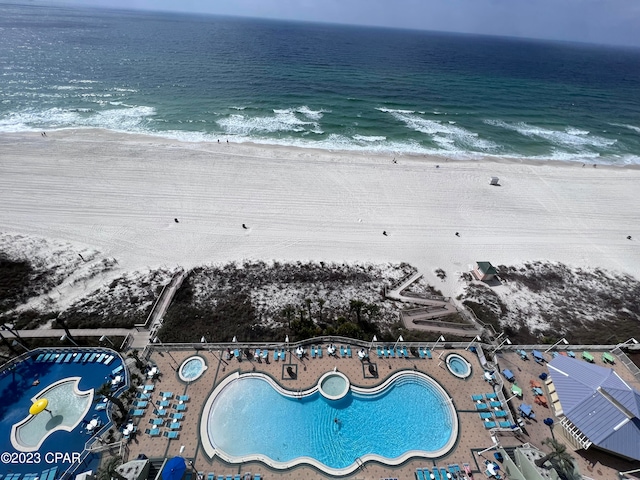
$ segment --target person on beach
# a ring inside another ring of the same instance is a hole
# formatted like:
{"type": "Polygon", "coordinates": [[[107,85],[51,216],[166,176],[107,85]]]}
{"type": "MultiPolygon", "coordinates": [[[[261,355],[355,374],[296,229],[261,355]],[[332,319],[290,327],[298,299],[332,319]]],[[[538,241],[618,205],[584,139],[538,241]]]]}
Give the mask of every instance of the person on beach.
{"type": "Polygon", "coordinates": [[[248,226],[247,228],[246,224],[243,223],[242,226],[243,229],[248,229],[248,226]]]}
{"type": "Polygon", "coordinates": [[[386,229],[384,232],[383,230],[383,235],[386,236],[387,236],[387,234],[386,229]]]}

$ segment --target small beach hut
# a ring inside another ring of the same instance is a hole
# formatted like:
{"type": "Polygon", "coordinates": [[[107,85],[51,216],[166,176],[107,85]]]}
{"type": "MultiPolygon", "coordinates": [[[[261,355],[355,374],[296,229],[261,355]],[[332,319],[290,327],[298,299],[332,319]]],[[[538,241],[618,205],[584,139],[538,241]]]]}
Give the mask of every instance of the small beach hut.
{"type": "Polygon", "coordinates": [[[473,276],[478,280],[486,282],[493,280],[497,273],[497,269],[488,261],[476,261],[476,266],[472,271],[473,276]]]}
{"type": "Polygon", "coordinates": [[[499,178],[494,176],[493,176],[491,177],[490,178],[490,185],[495,186],[499,186],[499,178]]]}

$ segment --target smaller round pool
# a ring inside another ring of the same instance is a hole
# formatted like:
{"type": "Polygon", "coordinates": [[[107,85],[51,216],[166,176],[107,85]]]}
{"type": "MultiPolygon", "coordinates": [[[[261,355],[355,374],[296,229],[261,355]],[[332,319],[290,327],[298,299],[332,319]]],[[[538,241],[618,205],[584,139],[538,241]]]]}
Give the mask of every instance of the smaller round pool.
{"type": "Polygon", "coordinates": [[[191,382],[199,378],[204,372],[207,368],[204,359],[198,356],[193,356],[186,359],[181,365],[178,373],[181,380],[187,382],[191,382]]]}
{"type": "Polygon", "coordinates": [[[334,371],[323,374],[318,383],[318,388],[321,394],[326,398],[330,400],[338,400],[344,397],[348,392],[350,388],[350,383],[348,378],[341,372],[334,371]]]}
{"type": "Polygon", "coordinates": [[[469,362],[461,356],[457,354],[450,354],[446,359],[446,363],[449,370],[453,375],[459,378],[463,379],[469,377],[471,374],[471,366],[469,362]]]}

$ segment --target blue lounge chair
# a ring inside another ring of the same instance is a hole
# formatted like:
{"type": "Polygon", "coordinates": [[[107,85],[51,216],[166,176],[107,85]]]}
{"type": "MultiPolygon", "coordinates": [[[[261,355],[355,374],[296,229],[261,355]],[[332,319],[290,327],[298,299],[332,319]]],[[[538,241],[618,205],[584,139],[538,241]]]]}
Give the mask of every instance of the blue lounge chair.
{"type": "Polygon", "coordinates": [[[348,346],[347,345],[346,352],[348,358],[352,358],[352,351],[350,346],[348,346]]]}
{"type": "Polygon", "coordinates": [[[136,417],[140,417],[144,415],[145,414],[145,410],[141,409],[134,409],[131,413],[132,416],[136,417]]]}
{"type": "Polygon", "coordinates": [[[177,420],[181,420],[184,418],[184,414],[182,413],[173,413],[170,415],[172,419],[177,420]]]}
{"type": "Polygon", "coordinates": [[[269,352],[267,349],[266,349],[262,350],[262,352],[261,357],[266,360],[268,358],[269,352]]]}
{"type": "Polygon", "coordinates": [[[96,359],[97,364],[98,363],[102,363],[103,359],[104,359],[105,355],[106,354],[102,353],[101,354],[100,353],[96,359]]]}
{"type": "Polygon", "coordinates": [[[46,354],[40,354],[36,357],[35,361],[37,362],[41,362],[45,355],[46,354]]]}
{"type": "Polygon", "coordinates": [[[286,353],[285,349],[281,349],[280,355],[280,359],[284,361],[286,361],[286,353]]]}
{"type": "Polygon", "coordinates": [[[486,393],[485,396],[485,398],[489,400],[493,400],[497,399],[497,394],[495,393],[486,393]]]}
{"type": "Polygon", "coordinates": [[[143,390],[146,392],[150,392],[154,390],[155,386],[153,385],[144,385],[143,390]]]}
{"type": "Polygon", "coordinates": [[[321,359],[323,355],[322,348],[321,346],[318,346],[316,354],[317,354],[317,358],[319,358],[321,359]]]}
{"type": "Polygon", "coordinates": [[[379,346],[377,346],[376,349],[377,356],[380,358],[384,357],[384,350],[379,346]]]}
{"type": "Polygon", "coordinates": [[[173,422],[169,425],[169,429],[172,430],[177,430],[181,428],[181,423],[179,422],[173,422]]]}
{"type": "Polygon", "coordinates": [[[261,474],[257,473],[255,474],[254,475],[254,480],[261,480],[261,474]]]}
{"type": "Polygon", "coordinates": [[[165,408],[170,406],[170,402],[167,400],[163,400],[165,401],[156,401],[155,403],[161,408],[165,408]]]}
{"type": "Polygon", "coordinates": [[[82,357],[82,353],[78,353],[73,360],[73,363],[79,363],[81,361],[82,357]]]}
{"type": "Polygon", "coordinates": [[[346,352],[345,347],[341,345],[339,348],[340,356],[340,357],[345,358],[346,356],[346,352]]]}
{"type": "Polygon", "coordinates": [[[416,471],[416,480],[428,480],[425,476],[423,471],[421,468],[417,468],[416,471]]]}
{"type": "Polygon", "coordinates": [[[498,423],[501,428],[510,428],[511,426],[511,422],[507,421],[501,421],[498,423]]]}
{"type": "Polygon", "coordinates": [[[160,418],[153,418],[155,419],[150,419],[149,422],[150,424],[159,426],[164,424],[164,420],[160,418]]]}
{"type": "Polygon", "coordinates": [[[274,349],[273,355],[273,359],[274,361],[278,361],[279,360],[279,356],[280,354],[278,349],[274,349]]]}
{"type": "Polygon", "coordinates": [[[403,346],[402,351],[405,358],[409,358],[409,354],[407,349],[406,346],[403,346]]]}
{"type": "Polygon", "coordinates": [[[136,398],[140,399],[141,400],[150,400],[151,396],[149,393],[145,393],[139,392],[138,394],[137,392],[136,398]]]}
{"type": "Polygon", "coordinates": [[[90,363],[93,363],[96,357],[97,357],[97,353],[93,352],[95,353],[91,353],[91,354],[88,360],[86,360],[90,363]]]}
{"type": "Polygon", "coordinates": [[[85,353],[82,358],[82,363],[88,362],[87,361],[90,356],[90,353],[85,353]]]}
{"type": "Polygon", "coordinates": [[[167,415],[167,411],[164,409],[155,409],[153,413],[159,417],[165,416],[167,415]]]}
{"type": "Polygon", "coordinates": [[[64,360],[65,355],[63,352],[62,354],[58,354],[56,357],[56,359],[55,363],[62,363],[63,359],[64,360]]]}
{"type": "Polygon", "coordinates": [[[452,478],[456,478],[457,474],[454,465],[449,464],[447,467],[449,473],[452,478]]]}
{"type": "Polygon", "coordinates": [[[506,418],[507,416],[507,412],[502,410],[497,410],[499,411],[495,411],[494,414],[496,418],[506,418]]]}
{"type": "Polygon", "coordinates": [[[479,414],[481,419],[483,419],[483,420],[488,418],[492,418],[493,414],[490,412],[480,412],[479,414]]]}
{"type": "Polygon", "coordinates": [[[160,435],[160,430],[157,428],[153,428],[155,429],[151,429],[148,433],[151,437],[155,437],[160,435]]]}
{"type": "Polygon", "coordinates": [[[575,353],[572,351],[567,351],[568,356],[572,358],[575,358],[575,353]]]}
{"type": "Polygon", "coordinates": [[[500,401],[490,401],[489,404],[491,408],[500,408],[502,405],[500,401]]]}
{"type": "Polygon", "coordinates": [[[187,408],[185,404],[176,404],[178,405],[174,405],[175,410],[177,410],[179,412],[186,411],[187,408]]]}
{"type": "Polygon", "coordinates": [[[48,362],[52,354],[48,353],[46,354],[45,354],[43,359],[41,360],[44,362],[48,362]]]}
{"type": "Polygon", "coordinates": [[[170,432],[165,432],[165,436],[170,439],[178,439],[179,437],[180,432],[178,431],[168,431],[170,432]]]}
{"type": "Polygon", "coordinates": [[[107,404],[103,402],[99,403],[94,407],[95,412],[96,411],[105,411],[107,406],[107,404]]]}
{"type": "Polygon", "coordinates": [[[394,348],[390,348],[389,351],[389,355],[391,358],[395,358],[396,356],[396,352],[394,348]]]}
{"type": "Polygon", "coordinates": [[[312,359],[316,357],[315,348],[316,348],[315,345],[312,345],[310,349],[310,355],[312,359]]]}
{"type": "Polygon", "coordinates": [[[165,399],[169,399],[173,398],[173,392],[161,392],[160,395],[165,399]]]}
{"type": "Polygon", "coordinates": [[[232,475],[227,475],[226,478],[226,480],[233,480],[233,479],[232,475]]]}
{"type": "Polygon", "coordinates": [[[435,466],[433,469],[433,475],[435,479],[436,480],[446,480],[446,476],[445,475],[445,479],[441,479],[439,473],[438,469],[435,466]]]}
{"type": "Polygon", "coordinates": [[[123,365],[119,365],[119,366],[113,369],[111,373],[114,375],[116,375],[121,372],[122,372],[124,368],[123,365]]]}
{"type": "Polygon", "coordinates": [[[483,403],[476,403],[475,406],[476,410],[488,410],[488,408],[487,404],[483,403]]]}
{"type": "Polygon", "coordinates": [[[483,400],[484,398],[485,397],[481,394],[473,394],[475,395],[471,395],[472,400],[475,402],[479,400],[483,400]]]}
{"type": "Polygon", "coordinates": [[[428,359],[432,359],[432,354],[430,350],[430,349],[427,348],[425,351],[425,355],[426,355],[428,359]]]}
{"type": "Polygon", "coordinates": [[[178,401],[180,401],[185,402],[190,400],[190,396],[188,395],[180,395],[176,397],[178,401]]]}
{"type": "Polygon", "coordinates": [[[418,347],[418,352],[419,358],[423,359],[425,358],[425,354],[423,348],[424,347],[418,347]]]}
{"type": "Polygon", "coordinates": [[[73,356],[73,354],[72,353],[68,353],[65,357],[64,361],[63,362],[63,363],[67,363],[70,362],[70,361],[73,356]]]}
{"type": "Polygon", "coordinates": [[[207,478],[207,480],[215,480],[215,476],[214,473],[208,473],[207,478]]]}
{"type": "Polygon", "coordinates": [[[109,355],[104,361],[103,363],[106,365],[110,365],[111,364],[115,357],[113,355],[109,355]]]}
{"type": "Polygon", "coordinates": [[[496,423],[492,421],[485,421],[484,424],[485,429],[489,429],[494,428],[496,427],[496,423]]]}
{"type": "Polygon", "coordinates": [[[241,475],[238,474],[234,476],[234,480],[241,480],[241,475]]]}
{"type": "Polygon", "coordinates": [[[240,353],[239,349],[234,349],[233,354],[236,359],[240,359],[240,353]]]}
{"type": "Polygon", "coordinates": [[[148,403],[148,401],[144,400],[140,400],[142,401],[138,401],[135,403],[135,407],[138,408],[143,409],[147,407],[148,403]]]}
{"type": "Polygon", "coordinates": [[[446,480],[448,478],[447,475],[447,471],[446,469],[441,467],[440,470],[441,478],[444,480],[446,480]]]}

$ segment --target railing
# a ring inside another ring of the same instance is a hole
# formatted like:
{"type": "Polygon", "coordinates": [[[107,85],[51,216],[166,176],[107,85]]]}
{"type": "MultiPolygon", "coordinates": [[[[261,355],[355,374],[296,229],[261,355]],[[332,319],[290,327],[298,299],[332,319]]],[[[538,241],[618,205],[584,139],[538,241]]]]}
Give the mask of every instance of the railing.
{"type": "Polygon", "coordinates": [[[640,381],[640,368],[634,364],[628,356],[617,346],[611,350],[611,351],[620,361],[631,373],[635,377],[637,381],[640,381]]]}

